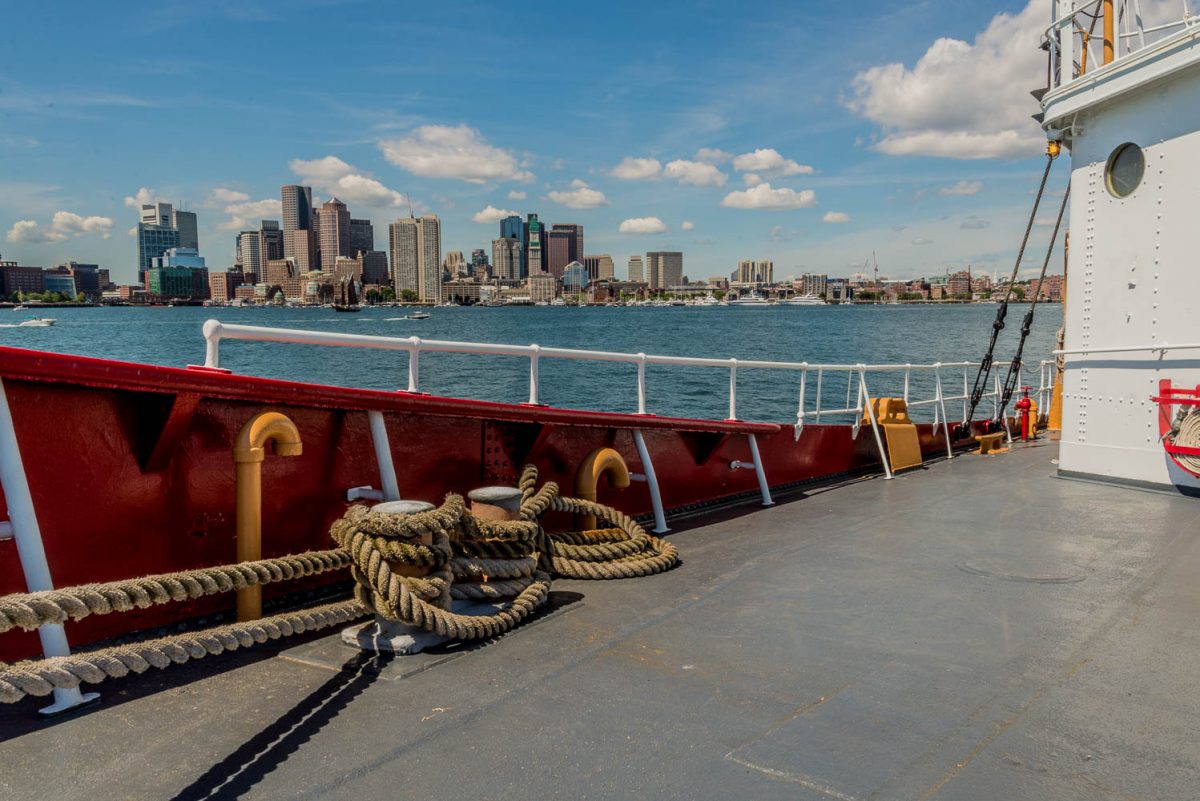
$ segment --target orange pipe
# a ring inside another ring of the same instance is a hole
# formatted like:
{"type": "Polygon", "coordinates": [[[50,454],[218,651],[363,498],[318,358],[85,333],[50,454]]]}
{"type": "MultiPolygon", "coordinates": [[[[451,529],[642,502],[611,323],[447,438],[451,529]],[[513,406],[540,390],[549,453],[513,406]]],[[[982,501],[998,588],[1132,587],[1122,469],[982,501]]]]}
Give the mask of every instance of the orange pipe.
{"type": "MultiPolygon", "coordinates": [[[[294,456],[302,454],[302,445],[298,429],[290,419],[278,412],[264,412],[253,417],[240,429],[233,451],[236,475],[236,552],[238,562],[254,561],[262,558],[261,536],[262,530],[261,504],[262,499],[261,466],[265,456],[266,442],[274,442],[276,456],[294,456]]],[[[261,586],[256,585],[237,591],[237,618],[239,622],[262,618],[261,586]]]]}
{"type": "Polygon", "coordinates": [[[1104,0],[1103,4],[1104,24],[1104,36],[1103,63],[1106,65],[1112,62],[1115,56],[1115,20],[1116,20],[1113,0],[1104,0]]]}
{"type": "MultiPolygon", "coordinates": [[[[604,474],[608,473],[610,486],[619,489],[627,488],[630,484],[630,480],[628,468],[620,454],[612,448],[598,448],[588,455],[577,471],[575,483],[575,497],[593,502],[597,501],[597,492],[599,481],[604,474]]],[[[578,524],[582,530],[596,529],[597,523],[595,515],[578,515],[578,524]]]]}

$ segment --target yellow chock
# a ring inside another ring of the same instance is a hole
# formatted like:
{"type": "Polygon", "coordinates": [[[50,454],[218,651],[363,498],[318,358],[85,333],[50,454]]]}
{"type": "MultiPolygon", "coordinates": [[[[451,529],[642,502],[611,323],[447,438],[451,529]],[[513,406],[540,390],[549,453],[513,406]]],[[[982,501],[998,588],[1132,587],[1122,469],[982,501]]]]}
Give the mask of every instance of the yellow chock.
{"type": "MultiPolygon", "coordinates": [[[[610,484],[613,488],[627,488],[630,484],[629,471],[622,457],[615,449],[605,447],[596,449],[586,457],[577,470],[575,482],[575,493],[577,498],[596,503],[598,486],[601,476],[608,473],[610,484]]],[[[596,529],[597,524],[596,517],[591,514],[578,514],[577,519],[582,530],[596,529]]]]}
{"type": "Polygon", "coordinates": [[[1005,436],[1004,432],[998,432],[989,434],[975,435],[975,440],[980,443],[977,455],[993,455],[1008,452],[1009,448],[1005,445],[1005,436]]]}
{"type": "MultiPolygon", "coordinates": [[[[903,398],[877,398],[870,401],[877,423],[883,433],[890,466],[893,472],[923,465],[923,460],[917,428],[908,415],[906,403],[903,398]]],[[[870,426],[870,418],[865,413],[859,425],[870,426]]]]}

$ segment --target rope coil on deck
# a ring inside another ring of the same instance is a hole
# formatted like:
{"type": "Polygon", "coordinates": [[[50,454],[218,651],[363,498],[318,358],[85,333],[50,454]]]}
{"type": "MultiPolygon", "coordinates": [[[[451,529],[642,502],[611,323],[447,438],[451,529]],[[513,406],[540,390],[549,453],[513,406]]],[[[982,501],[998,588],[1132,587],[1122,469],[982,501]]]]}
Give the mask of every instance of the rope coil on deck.
{"type": "Polygon", "coordinates": [[[363,506],[353,506],[330,527],[335,549],[112,582],[0,597],[0,634],[17,627],[28,630],[94,615],[145,608],[349,567],[355,582],[354,599],[244,622],[59,657],[0,665],[0,703],[13,703],[28,695],[47,695],[53,691],[165,667],[299,633],[342,624],[371,613],[451,638],[469,640],[499,636],[529,617],[548,597],[552,575],[582,579],[619,579],[664,572],[679,563],[676,547],[648,534],[635,520],[615,509],[590,501],[562,497],[554,481],[537,488],[537,469],[527,465],[521,477],[520,520],[500,521],[478,519],[467,512],[462,497],[451,493],[437,509],[410,515],[379,514],[363,506]],[[613,527],[589,531],[547,533],[538,520],[549,511],[593,515],[613,527]],[[492,614],[461,614],[450,610],[451,598],[504,604],[492,614]]]}

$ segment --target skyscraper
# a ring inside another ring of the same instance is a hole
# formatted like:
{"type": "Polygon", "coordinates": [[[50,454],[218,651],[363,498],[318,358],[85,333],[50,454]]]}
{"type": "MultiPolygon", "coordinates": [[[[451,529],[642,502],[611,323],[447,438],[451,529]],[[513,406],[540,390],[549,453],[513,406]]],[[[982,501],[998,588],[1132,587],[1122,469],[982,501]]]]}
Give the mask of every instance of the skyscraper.
{"type": "Polygon", "coordinates": [[[345,204],[336,197],[333,197],[322,205],[318,217],[319,230],[320,270],[331,274],[335,271],[336,261],[339,256],[351,257],[350,230],[350,216],[345,204]]]}
{"type": "Polygon", "coordinates": [[[634,282],[642,282],[644,279],[644,266],[642,257],[639,255],[632,255],[628,261],[628,280],[634,282]]]}
{"type": "Polygon", "coordinates": [[[168,227],[174,227],[174,216],[172,204],[163,202],[150,203],[141,205],[141,213],[140,222],[147,224],[158,225],[168,227]]]}
{"type": "Polygon", "coordinates": [[[492,264],[494,276],[499,279],[520,280],[520,265],[521,243],[519,239],[508,237],[502,237],[492,241],[492,264]]]}
{"type": "Polygon", "coordinates": [[[259,231],[241,231],[236,238],[237,260],[242,267],[243,272],[251,272],[259,275],[263,274],[262,268],[265,262],[262,256],[261,240],[259,231]]]}
{"type": "Polygon", "coordinates": [[[581,260],[588,272],[589,277],[593,280],[610,280],[614,278],[615,267],[612,257],[608,254],[599,254],[595,255],[586,256],[581,260]]]}
{"type": "Polygon", "coordinates": [[[773,283],[773,262],[768,260],[761,261],[747,260],[740,260],[736,274],[737,281],[745,283],[773,283]]]}
{"type": "Polygon", "coordinates": [[[570,261],[578,261],[582,262],[584,255],[584,245],[583,226],[580,224],[553,224],[551,230],[551,234],[558,232],[565,232],[568,236],[568,241],[569,257],[570,261]]]}
{"type": "Polygon", "coordinates": [[[476,276],[482,276],[486,273],[486,269],[488,265],[488,258],[486,252],[482,249],[473,249],[471,257],[471,263],[469,269],[471,275],[476,276]]]}
{"type": "Polygon", "coordinates": [[[573,238],[572,232],[565,230],[561,230],[556,226],[546,234],[545,249],[545,258],[547,272],[561,279],[566,266],[576,260],[571,257],[573,238]]]}
{"type": "Polygon", "coordinates": [[[350,219],[349,226],[350,255],[355,256],[360,252],[367,253],[375,250],[375,244],[373,226],[371,220],[361,219],[350,219]]]}
{"type": "Polygon", "coordinates": [[[365,285],[375,285],[384,286],[389,284],[388,256],[386,252],[371,250],[362,252],[362,264],[363,268],[362,281],[365,285]]]}
{"type": "Polygon", "coordinates": [[[198,249],[197,215],[193,212],[173,210],[171,224],[179,231],[179,247],[184,248],[198,249]]]}
{"type": "Polygon", "coordinates": [[[401,218],[389,226],[390,248],[395,289],[398,296],[406,289],[415,292],[421,301],[435,303],[441,303],[441,250],[440,221],[436,215],[424,215],[420,218],[401,218]]]}
{"type": "Polygon", "coordinates": [[[528,214],[525,230],[525,241],[524,245],[526,274],[520,277],[524,278],[545,271],[544,235],[544,228],[538,219],[537,214],[528,214]]]}
{"type": "Polygon", "coordinates": [[[261,259],[264,264],[269,260],[284,258],[284,236],[278,221],[272,220],[261,220],[259,234],[261,259]]]}
{"type": "MultiPolygon", "coordinates": [[[[179,247],[179,231],[169,224],[161,224],[149,222],[139,222],[137,228],[138,268],[138,281],[139,285],[145,286],[145,274],[153,265],[153,260],[162,256],[167,249],[179,247]]],[[[143,220],[146,215],[143,208],[143,220]]],[[[168,210],[168,220],[170,215],[168,210]]]]}
{"type": "Polygon", "coordinates": [[[679,252],[650,252],[646,254],[648,282],[650,289],[665,289],[682,284],[683,266],[683,254],[679,252]]]}
{"type": "Polygon", "coordinates": [[[527,246],[527,240],[526,225],[518,215],[512,215],[501,220],[500,227],[500,238],[516,239],[521,246],[519,250],[519,261],[517,273],[518,278],[528,276],[525,250],[527,246]]]}
{"type": "Polygon", "coordinates": [[[436,304],[442,303],[442,284],[440,219],[435,215],[423,215],[418,221],[420,225],[420,237],[419,244],[422,258],[421,271],[421,283],[419,291],[422,300],[436,304]]]}
{"type": "Polygon", "coordinates": [[[305,262],[314,261],[312,257],[316,244],[313,237],[306,236],[300,237],[292,236],[292,232],[299,230],[312,231],[313,213],[311,187],[295,185],[284,185],[281,189],[285,257],[296,258],[298,263],[296,248],[298,243],[310,248],[303,256],[305,262]]]}

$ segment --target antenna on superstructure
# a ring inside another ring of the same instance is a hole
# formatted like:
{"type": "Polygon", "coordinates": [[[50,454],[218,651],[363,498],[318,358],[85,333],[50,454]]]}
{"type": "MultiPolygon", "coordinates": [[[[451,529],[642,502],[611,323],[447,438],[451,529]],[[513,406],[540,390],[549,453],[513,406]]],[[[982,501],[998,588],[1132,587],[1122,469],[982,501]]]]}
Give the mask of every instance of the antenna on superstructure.
{"type": "Polygon", "coordinates": [[[874,267],[874,282],[877,287],[879,282],[878,277],[878,267],[876,257],[876,253],[873,249],[872,254],[872,260],[874,267]]]}
{"type": "Polygon", "coordinates": [[[410,219],[415,219],[415,214],[414,214],[410,196],[406,192],[405,196],[406,202],[408,206],[410,213],[410,219]]]}

